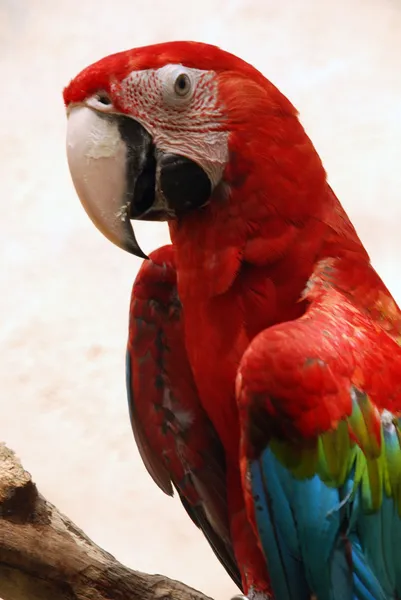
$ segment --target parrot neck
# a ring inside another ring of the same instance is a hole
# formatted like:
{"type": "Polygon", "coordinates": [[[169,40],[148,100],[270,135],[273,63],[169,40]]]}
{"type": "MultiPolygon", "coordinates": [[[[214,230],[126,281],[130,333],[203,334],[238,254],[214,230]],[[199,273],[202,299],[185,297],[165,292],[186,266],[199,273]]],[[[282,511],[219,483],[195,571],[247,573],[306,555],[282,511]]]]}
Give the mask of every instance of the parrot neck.
{"type": "Polygon", "coordinates": [[[337,256],[350,252],[368,262],[368,256],[340,204],[329,186],[325,184],[325,196],[320,212],[297,222],[282,217],[268,205],[261,211],[261,197],[250,198],[241,204],[235,196],[213,202],[207,207],[169,225],[176,260],[178,293],[183,306],[187,350],[201,400],[226,449],[227,456],[237,460],[238,452],[239,428],[234,386],[238,366],[242,356],[251,339],[264,329],[276,323],[297,318],[304,312],[305,306],[300,297],[317,261],[326,256],[337,256]]]}
{"type": "MultiPolygon", "coordinates": [[[[350,253],[361,256],[363,260],[370,261],[368,256],[345,212],[330,186],[325,181],[319,190],[312,189],[310,201],[303,199],[302,204],[311,207],[309,212],[298,210],[296,214],[280,209],[269,197],[268,201],[258,193],[244,201],[243,196],[234,191],[229,198],[220,197],[213,199],[209,206],[202,210],[195,211],[179,221],[169,222],[171,238],[175,250],[179,292],[182,300],[205,301],[234,291],[238,294],[247,293],[242,289],[241,281],[255,280],[270,280],[275,289],[284,286],[287,292],[293,288],[293,302],[297,301],[318,260],[328,257],[336,257],[350,253]]],[[[297,204],[297,198],[295,194],[288,205],[297,204]]]]}

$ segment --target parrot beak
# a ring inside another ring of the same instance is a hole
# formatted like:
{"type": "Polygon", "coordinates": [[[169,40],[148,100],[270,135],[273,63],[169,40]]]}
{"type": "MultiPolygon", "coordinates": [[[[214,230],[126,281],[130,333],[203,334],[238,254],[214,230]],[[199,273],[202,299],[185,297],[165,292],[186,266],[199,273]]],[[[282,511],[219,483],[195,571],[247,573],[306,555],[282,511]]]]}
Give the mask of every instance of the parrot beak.
{"type": "MultiPolygon", "coordinates": [[[[86,106],[77,106],[68,111],[67,146],[67,155],[70,172],[77,194],[86,212],[99,231],[115,245],[141,258],[147,258],[139,246],[130,221],[129,213],[136,187],[147,163],[147,157],[152,141],[150,136],[140,124],[126,117],[100,113],[86,106]]],[[[146,204],[146,184],[142,195],[142,199],[146,204]]]]}
{"type": "Polygon", "coordinates": [[[130,219],[158,221],[174,219],[188,211],[206,204],[210,198],[212,187],[208,176],[199,165],[185,157],[161,151],[156,148],[151,136],[139,122],[122,114],[104,113],[85,105],[78,105],[68,108],[67,153],[70,172],[76,191],[85,210],[98,230],[115,245],[141,258],[148,258],[139,247],[130,219]]]}

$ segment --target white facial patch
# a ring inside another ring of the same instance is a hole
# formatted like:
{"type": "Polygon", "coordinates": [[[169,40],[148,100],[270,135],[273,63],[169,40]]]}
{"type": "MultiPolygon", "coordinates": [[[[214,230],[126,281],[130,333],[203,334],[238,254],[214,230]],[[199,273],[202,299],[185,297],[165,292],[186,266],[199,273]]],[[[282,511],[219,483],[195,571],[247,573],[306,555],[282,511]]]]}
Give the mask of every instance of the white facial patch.
{"type": "Polygon", "coordinates": [[[168,64],[161,68],[133,72],[122,82],[114,85],[113,92],[118,98],[119,104],[124,111],[143,125],[152,136],[155,144],[162,151],[184,156],[192,160],[202,167],[215,187],[220,181],[229,157],[228,148],[228,132],[224,126],[224,115],[218,93],[217,76],[215,72],[188,68],[182,65],[168,64]],[[189,94],[181,95],[177,90],[177,79],[180,75],[185,77],[191,86],[189,94]]]}

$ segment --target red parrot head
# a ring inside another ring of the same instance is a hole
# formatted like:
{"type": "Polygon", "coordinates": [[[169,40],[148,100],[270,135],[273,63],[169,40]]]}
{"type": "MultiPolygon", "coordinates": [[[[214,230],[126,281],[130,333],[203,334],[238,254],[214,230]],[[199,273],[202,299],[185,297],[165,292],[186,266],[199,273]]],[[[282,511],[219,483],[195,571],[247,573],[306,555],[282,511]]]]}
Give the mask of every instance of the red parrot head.
{"type": "Polygon", "coordinates": [[[96,226],[108,239],[120,247],[138,256],[144,256],[136,241],[131,219],[158,220],[180,219],[197,208],[203,210],[210,202],[224,202],[236,188],[244,198],[246,186],[255,187],[256,177],[263,172],[265,179],[269,181],[269,170],[274,170],[274,188],[265,190],[277,204],[289,185],[297,185],[298,172],[307,173],[312,160],[322,170],[316,152],[305,153],[305,144],[314,150],[298,120],[294,107],[258,70],[240,59],[214,46],[191,42],[175,42],[143,47],[109,56],[83,70],[63,91],[68,118],[67,151],[70,170],[77,193],[85,209],[96,226]],[[293,173],[293,160],[297,161],[297,177],[293,173]]]}

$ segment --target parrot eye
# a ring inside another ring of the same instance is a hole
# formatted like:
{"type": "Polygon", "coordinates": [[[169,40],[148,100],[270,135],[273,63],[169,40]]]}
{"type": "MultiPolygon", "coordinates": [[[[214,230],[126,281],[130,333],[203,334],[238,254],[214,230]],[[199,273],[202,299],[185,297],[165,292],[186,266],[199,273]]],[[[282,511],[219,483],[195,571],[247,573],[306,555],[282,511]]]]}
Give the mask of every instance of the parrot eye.
{"type": "Polygon", "coordinates": [[[177,95],[181,97],[185,97],[186,96],[190,93],[191,89],[191,81],[189,76],[185,73],[180,73],[182,74],[179,74],[175,81],[174,88],[174,90],[177,95]]]}
{"type": "Polygon", "coordinates": [[[162,94],[165,102],[169,105],[180,110],[185,110],[185,108],[191,100],[195,89],[196,79],[190,69],[187,69],[181,65],[169,64],[157,70],[160,79],[162,94]]]}

